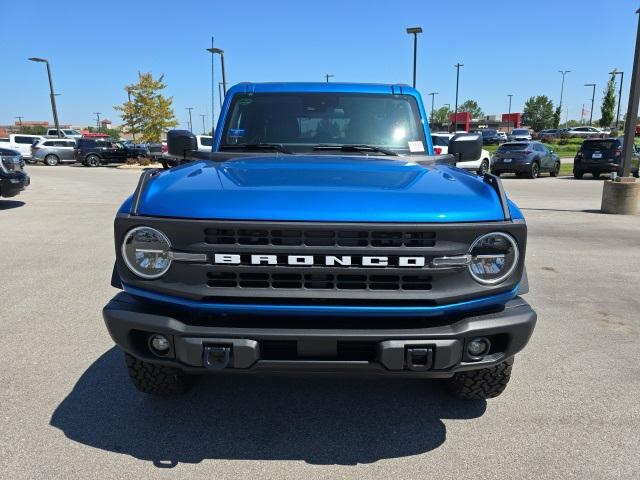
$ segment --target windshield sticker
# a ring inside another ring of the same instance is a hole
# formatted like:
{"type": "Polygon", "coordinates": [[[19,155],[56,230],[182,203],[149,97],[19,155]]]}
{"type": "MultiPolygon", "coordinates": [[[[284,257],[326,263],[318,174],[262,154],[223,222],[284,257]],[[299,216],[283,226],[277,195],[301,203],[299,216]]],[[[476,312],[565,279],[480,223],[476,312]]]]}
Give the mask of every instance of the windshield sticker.
{"type": "Polygon", "coordinates": [[[408,144],[409,149],[411,153],[425,152],[425,149],[422,141],[409,141],[408,144]]]}
{"type": "Polygon", "coordinates": [[[240,138],[245,136],[245,129],[230,129],[229,133],[229,137],[232,138],[240,138]]]}

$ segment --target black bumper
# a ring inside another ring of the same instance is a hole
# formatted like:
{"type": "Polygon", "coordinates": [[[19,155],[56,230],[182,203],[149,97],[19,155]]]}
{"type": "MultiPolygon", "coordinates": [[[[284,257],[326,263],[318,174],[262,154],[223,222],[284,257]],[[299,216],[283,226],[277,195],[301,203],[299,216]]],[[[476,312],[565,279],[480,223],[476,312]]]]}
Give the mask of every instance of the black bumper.
{"type": "Polygon", "coordinates": [[[30,178],[25,172],[15,172],[4,175],[0,177],[0,197],[4,197],[7,198],[16,196],[30,184],[30,178]]]}
{"type": "Polygon", "coordinates": [[[574,163],[574,172],[591,173],[604,174],[608,173],[619,172],[620,168],[619,164],[611,163],[585,163],[582,162],[578,163],[574,163]]]}
{"type": "Polygon", "coordinates": [[[213,350],[226,351],[228,360],[225,370],[237,372],[305,370],[327,372],[356,372],[432,377],[449,377],[458,371],[479,369],[499,363],[524,348],[533,332],[537,316],[529,304],[519,297],[512,300],[501,311],[452,319],[336,319],[316,318],[276,319],[259,315],[235,319],[229,316],[203,316],[180,310],[168,311],[166,306],[139,301],[125,293],[119,293],[103,308],[103,316],[111,337],[123,350],[146,361],[178,367],[190,373],[203,373],[216,370],[205,367],[205,357],[213,350]],[[465,344],[474,337],[487,337],[491,343],[491,350],[480,360],[467,357],[465,344]],[[161,357],[154,354],[149,347],[149,336],[155,332],[170,338],[171,348],[168,354],[161,357]]]}

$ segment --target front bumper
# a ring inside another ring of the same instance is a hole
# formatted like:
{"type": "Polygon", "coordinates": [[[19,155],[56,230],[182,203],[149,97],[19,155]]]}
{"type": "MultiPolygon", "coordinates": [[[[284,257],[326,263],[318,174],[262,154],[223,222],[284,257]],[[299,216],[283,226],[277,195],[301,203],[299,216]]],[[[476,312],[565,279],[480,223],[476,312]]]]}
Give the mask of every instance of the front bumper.
{"type": "Polygon", "coordinates": [[[28,186],[30,185],[30,178],[25,172],[15,172],[7,174],[0,177],[0,197],[6,197],[4,198],[12,197],[17,195],[28,186]]]}
{"type": "Polygon", "coordinates": [[[299,370],[329,372],[357,372],[446,378],[459,371],[479,369],[497,364],[512,356],[525,347],[533,331],[537,316],[531,307],[520,297],[511,300],[501,310],[482,314],[434,319],[423,318],[407,319],[391,318],[287,317],[211,315],[199,314],[189,310],[171,309],[165,305],[140,301],[124,292],[116,295],[103,309],[103,316],[111,338],[125,351],[146,361],[177,367],[190,373],[203,373],[213,371],[206,366],[211,349],[226,351],[227,359],[223,370],[233,372],[277,371],[299,370]],[[467,342],[476,337],[487,337],[491,343],[490,351],[480,360],[470,358],[465,352],[467,342]],[[156,333],[170,338],[170,352],[164,356],[156,356],[149,347],[149,335],[156,333]]]}

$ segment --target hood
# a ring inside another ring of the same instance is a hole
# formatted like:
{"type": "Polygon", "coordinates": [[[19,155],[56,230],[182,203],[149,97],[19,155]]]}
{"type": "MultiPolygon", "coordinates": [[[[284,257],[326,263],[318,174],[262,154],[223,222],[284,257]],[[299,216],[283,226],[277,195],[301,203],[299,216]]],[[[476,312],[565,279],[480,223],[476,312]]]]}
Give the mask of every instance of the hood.
{"type": "Polygon", "coordinates": [[[496,192],[478,177],[457,168],[445,165],[421,165],[409,158],[393,157],[306,155],[244,157],[224,162],[202,161],[194,162],[162,172],[149,183],[142,196],[138,211],[140,215],[167,217],[207,219],[294,221],[394,222],[458,222],[503,220],[502,208],[496,192]]]}

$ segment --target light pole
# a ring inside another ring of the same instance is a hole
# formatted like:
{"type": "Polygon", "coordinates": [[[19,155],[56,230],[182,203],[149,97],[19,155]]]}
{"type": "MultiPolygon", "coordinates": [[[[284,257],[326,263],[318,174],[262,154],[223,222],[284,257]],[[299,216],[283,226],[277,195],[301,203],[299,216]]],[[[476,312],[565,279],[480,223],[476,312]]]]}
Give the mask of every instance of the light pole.
{"type": "Polygon", "coordinates": [[[594,83],[590,83],[588,84],[584,84],[585,87],[589,87],[589,86],[593,88],[592,94],[591,105],[590,117],[589,122],[589,126],[593,125],[592,124],[593,110],[594,105],[595,93],[596,84],[594,83]]]}
{"type": "Polygon", "coordinates": [[[193,132],[192,115],[192,113],[193,107],[186,107],[186,111],[187,109],[189,113],[189,129],[192,133],[193,132]]]}
{"type": "Polygon", "coordinates": [[[559,106],[560,112],[562,112],[563,92],[565,77],[566,74],[572,72],[569,70],[559,70],[558,72],[562,75],[561,92],[559,106]]]}
{"type": "MultiPolygon", "coordinates": [[[[625,125],[624,135],[623,154],[621,174],[624,178],[630,176],[631,160],[634,151],[635,129],[636,120],[638,113],[638,108],[640,100],[640,18],[639,16],[637,31],[634,59],[628,103],[625,125]]],[[[640,8],[636,13],[640,13],[640,8]]]]}
{"type": "Polygon", "coordinates": [[[217,48],[213,48],[213,47],[206,50],[213,54],[211,55],[218,54],[219,54],[221,59],[222,80],[224,96],[226,96],[226,87],[227,83],[226,80],[226,76],[224,60],[224,50],[217,48]]]}
{"type": "Polygon", "coordinates": [[[508,117],[508,125],[507,130],[508,128],[508,133],[511,133],[511,110],[512,100],[513,94],[509,94],[507,95],[509,98],[508,117]]]}
{"type": "Polygon", "coordinates": [[[427,95],[430,95],[432,97],[431,100],[431,112],[430,123],[433,123],[434,107],[434,99],[435,95],[439,94],[439,92],[432,92],[427,95]]]}
{"type": "Polygon", "coordinates": [[[206,135],[206,127],[205,122],[206,114],[200,114],[200,115],[202,119],[202,125],[203,131],[202,129],[203,135],[206,135]]]}
{"type": "MultiPolygon", "coordinates": [[[[214,70],[215,72],[214,65],[214,56],[212,51],[214,47],[214,38],[212,35],[211,40],[211,48],[206,50],[212,53],[211,56],[211,96],[212,118],[212,130],[215,123],[215,91],[214,70]]],[[[219,104],[222,104],[221,100],[219,104]]]]}
{"type": "Polygon", "coordinates": [[[421,27],[411,27],[406,29],[406,33],[414,35],[413,42],[413,82],[412,84],[414,89],[416,86],[416,76],[417,54],[417,35],[422,33],[423,31],[421,27]]]}
{"type": "Polygon", "coordinates": [[[327,74],[329,73],[325,74],[326,83],[329,83],[329,79],[334,77],[336,75],[331,74],[327,74]]]}
{"type": "Polygon", "coordinates": [[[57,110],[55,99],[54,87],[53,86],[51,71],[50,65],[47,59],[36,57],[32,57],[27,60],[36,62],[45,63],[46,65],[50,90],[50,97],[55,126],[58,138],[61,138],[61,134],[59,126],[57,110]]]}
{"type": "Polygon", "coordinates": [[[23,116],[17,116],[14,118],[18,119],[19,126],[20,130],[21,133],[22,131],[23,126],[22,122],[23,116]]]}
{"type": "Polygon", "coordinates": [[[618,96],[617,110],[616,121],[616,130],[618,130],[619,126],[620,106],[621,100],[622,88],[624,76],[624,72],[620,71],[619,73],[615,68],[610,74],[615,76],[616,75],[620,75],[621,77],[618,96]]]}
{"type": "Polygon", "coordinates": [[[99,134],[100,130],[100,116],[101,112],[94,112],[94,115],[96,115],[96,125],[97,131],[99,134]]]}
{"type": "Polygon", "coordinates": [[[453,66],[455,67],[457,71],[456,78],[456,89],[455,102],[454,123],[454,132],[457,132],[457,122],[458,104],[459,82],[459,77],[460,67],[464,66],[463,64],[459,63],[453,66]]]}
{"type": "MultiPolygon", "coordinates": [[[[126,88],[127,93],[128,97],[128,102],[131,103],[131,93],[132,89],[130,88],[126,88]]],[[[132,140],[134,144],[136,143],[135,136],[135,128],[134,126],[131,132],[132,136],[132,140]]]]}

